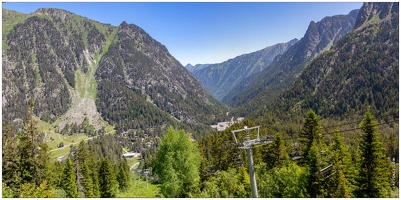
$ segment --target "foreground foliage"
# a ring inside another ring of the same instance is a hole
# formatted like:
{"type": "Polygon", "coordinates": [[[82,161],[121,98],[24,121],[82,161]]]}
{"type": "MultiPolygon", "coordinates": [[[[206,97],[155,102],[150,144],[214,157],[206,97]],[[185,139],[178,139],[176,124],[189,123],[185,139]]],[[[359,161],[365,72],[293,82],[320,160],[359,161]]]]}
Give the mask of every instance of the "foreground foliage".
{"type": "Polygon", "coordinates": [[[155,162],[155,171],[159,178],[162,184],[161,187],[161,193],[167,197],[191,197],[196,188],[199,181],[199,177],[200,155],[196,143],[193,143],[188,135],[182,130],[178,131],[171,127],[170,127],[160,142],[160,147],[156,155],[155,162]]]}

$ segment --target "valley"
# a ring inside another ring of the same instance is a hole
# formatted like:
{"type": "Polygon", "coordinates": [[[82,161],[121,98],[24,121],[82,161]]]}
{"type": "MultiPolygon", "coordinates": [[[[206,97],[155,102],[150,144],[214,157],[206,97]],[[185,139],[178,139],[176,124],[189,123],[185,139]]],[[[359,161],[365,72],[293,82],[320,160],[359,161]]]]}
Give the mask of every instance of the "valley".
{"type": "Polygon", "coordinates": [[[62,9],[41,8],[29,14],[25,14],[3,8],[2,69],[2,187],[2,197],[59,198],[165,197],[170,198],[355,198],[399,198],[399,152],[399,2],[363,3],[362,7],[342,15],[327,16],[318,21],[310,21],[303,37],[274,45],[215,64],[182,65],[167,48],[139,26],[125,21],[116,26],[96,21],[62,9]],[[244,128],[260,126],[260,137],[270,141],[251,146],[252,151],[245,151],[244,141],[257,131],[244,128]],[[124,158],[123,153],[138,152],[140,157],[124,158]],[[232,133],[237,130],[246,130],[238,133],[239,143],[232,133]]]}

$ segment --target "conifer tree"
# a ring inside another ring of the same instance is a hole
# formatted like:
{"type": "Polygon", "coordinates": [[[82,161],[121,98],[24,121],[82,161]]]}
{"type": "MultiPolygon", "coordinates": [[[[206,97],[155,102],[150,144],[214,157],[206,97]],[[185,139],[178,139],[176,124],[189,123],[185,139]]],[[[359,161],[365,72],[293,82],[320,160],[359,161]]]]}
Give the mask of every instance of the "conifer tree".
{"type": "Polygon", "coordinates": [[[23,132],[19,139],[18,152],[19,164],[20,168],[19,171],[21,179],[21,184],[33,182],[38,186],[40,185],[47,176],[48,171],[48,163],[49,159],[48,147],[41,140],[43,133],[38,130],[37,125],[37,121],[33,117],[33,110],[34,106],[32,103],[28,108],[28,113],[25,120],[23,124],[23,132]]]}
{"type": "Polygon", "coordinates": [[[359,176],[357,180],[359,187],[356,192],[357,197],[364,198],[370,198],[389,197],[391,188],[390,187],[389,175],[390,171],[388,169],[388,158],[385,157],[385,150],[377,132],[377,124],[373,116],[369,110],[365,113],[364,118],[360,124],[360,127],[364,134],[362,136],[362,140],[360,144],[361,157],[361,161],[359,171],[359,176]]]}
{"type": "Polygon", "coordinates": [[[116,197],[117,188],[118,186],[116,180],[115,175],[112,164],[108,158],[103,158],[101,161],[99,172],[99,183],[100,197],[103,198],[109,198],[116,197]]]}
{"type": "Polygon", "coordinates": [[[95,197],[93,191],[93,181],[91,175],[91,171],[85,161],[81,164],[83,165],[79,168],[81,169],[80,172],[82,175],[81,183],[83,190],[84,195],[85,193],[85,198],[90,198],[95,197]]]}
{"type": "Polygon", "coordinates": [[[60,161],[57,161],[53,162],[49,162],[51,163],[49,169],[50,173],[49,174],[48,180],[48,184],[54,186],[60,186],[62,180],[63,170],[63,166],[60,161]]]}
{"type": "Polygon", "coordinates": [[[99,161],[98,163],[95,159],[95,150],[92,144],[88,144],[89,153],[90,152],[91,152],[88,159],[87,160],[87,164],[90,169],[91,172],[90,175],[92,177],[93,189],[93,193],[94,197],[100,197],[100,193],[99,178],[98,171],[99,167],[99,161]]]}
{"type": "Polygon", "coordinates": [[[119,184],[119,188],[120,190],[124,190],[128,188],[129,176],[129,168],[127,172],[127,165],[126,160],[124,157],[124,161],[119,163],[118,165],[118,169],[117,180],[119,184]]]}
{"type": "Polygon", "coordinates": [[[355,187],[355,183],[354,183],[356,175],[356,170],[354,164],[351,160],[350,154],[347,149],[345,145],[341,136],[339,134],[337,129],[333,138],[334,142],[331,147],[330,151],[333,155],[333,161],[336,172],[336,174],[331,178],[328,190],[329,197],[347,198],[352,197],[352,193],[355,187]]]}
{"type": "Polygon", "coordinates": [[[62,189],[66,192],[66,197],[70,198],[74,198],[78,197],[78,192],[77,188],[76,177],[73,164],[70,158],[67,158],[66,163],[64,168],[62,177],[61,181],[61,185],[62,189]]]}
{"type": "Polygon", "coordinates": [[[313,142],[317,142],[319,135],[321,131],[320,120],[313,110],[310,109],[307,113],[307,117],[304,120],[303,126],[299,135],[300,148],[301,154],[304,158],[302,163],[308,163],[309,161],[310,156],[308,155],[313,143],[313,142]]]}
{"type": "Polygon", "coordinates": [[[274,136],[273,143],[267,146],[265,153],[264,151],[263,159],[268,169],[272,169],[274,167],[281,167],[286,160],[287,162],[289,158],[286,152],[285,145],[284,147],[284,142],[280,133],[276,133],[274,136]]]}
{"type": "Polygon", "coordinates": [[[12,193],[17,193],[20,186],[21,180],[20,174],[14,169],[19,169],[19,162],[17,148],[19,142],[16,137],[16,133],[12,129],[12,128],[9,124],[7,127],[3,121],[2,136],[2,178],[3,188],[8,188],[8,192],[12,195],[12,193]]]}
{"type": "Polygon", "coordinates": [[[98,173],[95,169],[93,170],[92,170],[91,174],[93,185],[93,194],[95,198],[101,197],[99,196],[101,195],[100,192],[99,177],[98,173]]]}
{"type": "Polygon", "coordinates": [[[318,173],[320,169],[319,161],[318,159],[320,153],[318,147],[316,143],[316,141],[313,141],[311,145],[307,160],[309,161],[308,164],[308,169],[309,173],[307,178],[308,182],[307,190],[311,198],[322,197],[323,193],[322,191],[321,184],[322,183],[321,178],[318,173]]]}

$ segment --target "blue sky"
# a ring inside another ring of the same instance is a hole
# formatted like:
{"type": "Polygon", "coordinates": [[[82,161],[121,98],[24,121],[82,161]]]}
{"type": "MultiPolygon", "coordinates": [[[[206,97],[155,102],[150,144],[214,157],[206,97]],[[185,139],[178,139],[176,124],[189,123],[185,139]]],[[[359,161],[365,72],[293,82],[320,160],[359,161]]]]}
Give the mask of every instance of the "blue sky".
{"type": "Polygon", "coordinates": [[[3,2],[2,7],[28,14],[40,8],[61,8],[71,12],[103,23],[108,23],[118,27],[123,21],[135,24],[142,28],[152,37],[167,47],[171,54],[185,66],[189,63],[194,64],[219,63],[243,54],[253,52],[278,43],[283,43],[295,38],[302,39],[311,21],[319,21],[325,17],[341,14],[348,14],[351,10],[358,9],[362,6],[363,2],[319,2],[255,2],[251,3],[237,2],[177,2],[173,3],[163,2],[122,2],[118,3],[102,2],[89,2],[85,3],[73,2],[63,3],[59,2],[55,3],[47,2],[40,3],[36,2],[19,3],[15,2],[7,3],[3,2]]]}

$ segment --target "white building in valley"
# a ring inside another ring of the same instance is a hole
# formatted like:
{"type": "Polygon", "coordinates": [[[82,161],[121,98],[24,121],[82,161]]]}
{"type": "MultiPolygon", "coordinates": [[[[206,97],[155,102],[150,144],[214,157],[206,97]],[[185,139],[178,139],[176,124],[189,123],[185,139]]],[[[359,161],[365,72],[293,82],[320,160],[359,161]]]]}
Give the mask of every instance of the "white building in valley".
{"type": "Polygon", "coordinates": [[[216,125],[211,125],[212,128],[216,128],[218,132],[219,131],[222,131],[229,127],[235,123],[239,123],[243,121],[244,119],[244,117],[240,117],[235,120],[234,121],[234,117],[232,117],[230,122],[220,122],[216,125]]]}
{"type": "Polygon", "coordinates": [[[126,152],[128,153],[123,154],[123,157],[128,158],[139,157],[140,155],[140,153],[130,152],[126,152]]]}

